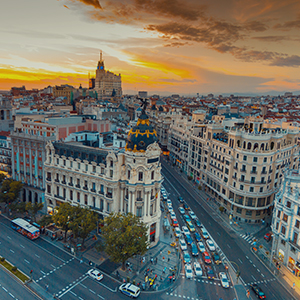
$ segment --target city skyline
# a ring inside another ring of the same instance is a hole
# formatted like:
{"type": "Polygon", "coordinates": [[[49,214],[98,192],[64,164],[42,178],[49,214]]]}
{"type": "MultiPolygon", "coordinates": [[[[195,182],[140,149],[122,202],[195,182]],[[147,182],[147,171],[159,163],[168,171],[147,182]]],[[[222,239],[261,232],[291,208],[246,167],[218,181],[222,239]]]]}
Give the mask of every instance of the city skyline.
{"type": "Polygon", "coordinates": [[[299,31],[300,25],[299,2],[290,0],[283,3],[279,1],[225,1],[167,0],[163,1],[137,0],[120,1],[76,0],[62,0],[58,1],[34,0],[23,1],[13,0],[5,3],[1,15],[0,86],[1,91],[16,86],[24,85],[28,88],[42,88],[48,85],[65,84],[88,87],[88,72],[93,76],[99,59],[99,51],[102,50],[106,68],[117,74],[121,73],[124,93],[141,90],[160,93],[196,94],[217,93],[246,93],[261,94],[271,91],[300,91],[299,74],[300,58],[296,50],[300,40],[299,31]]]}

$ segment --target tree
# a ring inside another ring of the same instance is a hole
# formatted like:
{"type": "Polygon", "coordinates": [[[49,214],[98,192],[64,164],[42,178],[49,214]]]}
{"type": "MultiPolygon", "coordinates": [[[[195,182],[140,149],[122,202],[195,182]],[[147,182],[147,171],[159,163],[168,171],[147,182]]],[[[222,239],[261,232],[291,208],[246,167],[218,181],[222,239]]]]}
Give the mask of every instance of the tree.
{"type": "Polygon", "coordinates": [[[82,248],[84,245],[85,239],[89,236],[90,232],[96,228],[97,217],[95,213],[88,208],[83,208],[78,206],[75,212],[75,215],[70,225],[70,228],[74,234],[75,237],[79,237],[82,238],[82,248]]]}
{"type": "Polygon", "coordinates": [[[54,222],[64,230],[65,234],[64,242],[66,239],[67,232],[70,228],[70,223],[71,219],[73,216],[74,209],[73,208],[69,203],[62,203],[58,208],[56,213],[52,216],[53,222],[54,222]]]}
{"type": "Polygon", "coordinates": [[[52,217],[51,215],[44,215],[38,222],[38,224],[42,226],[42,227],[46,227],[47,226],[53,222],[52,217]]]}
{"type": "Polygon", "coordinates": [[[12,180],[11,179],[7,179],[2,182],[0,198],[1,200],[1,202],[10,203],[11,203],[17,200],[19,196],[21,190],[23,186],[23,185],[21,182],[12,180]]]}
{"type": "Polygon", "coordinates": [[[26,205],[26,210],[31,216],[35,223],[36,221],[36,215],[39,210],[40,210],[44,207],[43,203],[37,203],[31,204],[33,203],[29,202],[26,205]]]}
{"type": "Polygon", "coordinates": [[[0,174],[0,184],[5,180],[6,176],[5,174],[1,173],[0,174]]]}
{"type": "Polygon", "coordinates": [[[148,244],[147,227],[140,219],[140,218],[130,213],[126,215],[119,213],[112,213],[104,219],[104,225],[102,228],[102,235],[105,241],[105,249],[106,253],[110,256],[111,260],[117,263],[121,262],[124,270],[126,260],[127,260],[135,255],[143,255],[147,250],[148,244]]]}

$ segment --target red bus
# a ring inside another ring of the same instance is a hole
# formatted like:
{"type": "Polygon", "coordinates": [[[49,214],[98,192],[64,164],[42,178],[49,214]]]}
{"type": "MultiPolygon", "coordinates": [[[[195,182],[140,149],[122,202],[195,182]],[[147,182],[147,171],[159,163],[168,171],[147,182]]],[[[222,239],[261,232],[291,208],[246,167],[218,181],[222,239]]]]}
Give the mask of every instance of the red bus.
{"type": "Polygon", "coordinates": [[[15,230],[32,240],[37,239],[40,235],[40,229],[32,225],[28,222],[21,218],[18,218],[11,221],[11,227],[15,230]]]}

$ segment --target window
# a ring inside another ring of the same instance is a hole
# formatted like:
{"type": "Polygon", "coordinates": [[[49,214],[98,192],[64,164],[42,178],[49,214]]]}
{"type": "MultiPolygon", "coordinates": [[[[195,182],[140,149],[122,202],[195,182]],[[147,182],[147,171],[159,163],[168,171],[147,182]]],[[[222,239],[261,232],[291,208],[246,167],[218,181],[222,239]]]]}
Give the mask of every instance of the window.
{"type": "Polygon", "coordinates": [[[262,194],[263,190],[263,187],[260,187],[260,191],[262,194]]]}
{"type": "Polygon", "coordinates": [[[293,243],[297,244],[298,238],[298,233],[294,232],[293,241],[293,243]]]}
{"type": "Polygon", "coordinates": [[[298,220],[296,220],[295,225],[295,227],[299,229],[300,227],[300,221],[298,220]]]}
{"type": "Polygon", "coordinates": [[[287,201],[286,206],[289,208],[291,208],[291,202],[289,201],[287,201]]]}
{"type": "Polygon", "coordinates": [[[244,190],[244,185],[240,185],[240,190],[244,190]]]}
{"type": "Polygon", "coordinates": [[[242,165],[242,171],[246,171],[246,165],[242,165]]]}
{"type": "Polygon", "coordinates": [[[267,162],[267,157],[265,157],[263,161],[264,163],[267,162]]]}
{"type": "Polygon", "coordinates": [[[58,186],[57,188],[57,196],[59,196],[60,192],[60,188],[58,186]]]}
{"type": "Polygon", "coordinates": [[[227,168],[225,168],[225,174],[229,174],[229,169],[227,168]]]}
{"type": "Polygon", "coordinates": [[[257,157],[253,157],[253,162],[257,162],[257,157]]]}
{"type": "Polygon", "coordinates": [[[51,194],[51,186],[49,185],[47,185],[47,193],[50,194],[51,194]]]}
{"type": "Polygon", "coordinates": [[[283,219],[282,220],[287,223],[288,219],[288,216],[285,214],[283,214],[283,219]]]}
{"type": "Polygon", "coordinates": [[[254,184],[255,182],[255,177],[251,177],[251,183],[254,184]]]}
{"type": "Polygon", "coordinates": [[[256,212],[256,216],[259,216],[261,213],[261,211],[257,210],[256,212]]]}
{"type": "Polygon", "coordinates": [[[87,205],[88,205],[88,195],[85,194],[84,197],[84,204],[87,205]]]}
{"type": "Polygon", "coordinates": [[[279,222],[276,222],[276,230],[278,230],[279,226],[279,222]]]}
{"type": "Polygon", "coordinates": [[[80,169],[80,163],[78,163],[78,169],[80,169]]]}
{"type": "Polygon", "coordinates": [[[252,210],[246,210],[246,216],[252,216],[252,210]]]}
{"type": "Polygon", "coordinates": [[[113,167],[113,161],[111,159],[110,163],[110,167],[113,167]]]}
{"type": "Polygon", "coordinates": [[[73,200],[73,192],[74,191],[70,190],[70,200],[73,200]]]}
{"type": "Polygon", "coordinates": [[[77,202],[80,202],[80,192],[77,192],[77,202]]]}
{"type": "Polygon", "coordinates": [[[110,170],[110,178],[113,178],[113,170],[110,170]]]}
{"type": "Polygon", "coordinates": [[[93,166],[93,173],[97,172],[96,171],[96,166],[93,166]]]}
{"type": "Polygon", "coordinates": [[[265,177],[261,177],[261,183],[265,183],[265,177]]]}
{"type": "Polygon", "coordinates": [[[87,173],[88,169],[88,165],[85,165],[85,170],[87,173]]]}
{"type": "Polygon", "coordinates": [[[285,246],[286,244],[286,243],[282,238],[281,240],[281,244],[285,246]]]}
{"type": "Polygon", "coordinates": [[[282,211],[278,211],[277,214],[277,218],[280,218],[281,212],[282,211]]]}
{"type": "Polygon", "coordinates": [[[249,192],[254,192],[254,187],[250,187],[249,190],[249,192]]]}
{"type": "Polygon", "coordinates": [[[143,172],[139,172],[138,180],[141,181],[143,181],[143,172]]]}
{"type": "Polygon", "coordinates": [[[237,154],[236,156],[237,160],[239,158],[239,154],[237,154]]]}
{"type": "Polygon", "coordinates": [[[110,205],[107,201],[107,212],[111,211],[110,210],[110,205]]]}
{"type": "Polygon", "coordinates": [[[281,232],[284,236],[286,232],[286,230],[285,226],[282,226],[281,228],[281,232]]]}
{"type": "Polygon", "coordinates": [[[241,214],[242,213],[242,209],[238,207],[236,210],[237,214],[241,214]]]}
{"type": "Polygon", "coordinates": [[[154,171],[152,171],[151,174],[151,180],[154,180],[154,171]]]}
{"type": "Polygon", "coordinates": [[[243,157],[244,162],[245,161],[247,161],[247,156],[245,154],[243,157]]]}
{"type": "Polygon", "coordinates": [[[137,207],[136,212],[137,217],[142,217],[142,207],[137,207]]]}

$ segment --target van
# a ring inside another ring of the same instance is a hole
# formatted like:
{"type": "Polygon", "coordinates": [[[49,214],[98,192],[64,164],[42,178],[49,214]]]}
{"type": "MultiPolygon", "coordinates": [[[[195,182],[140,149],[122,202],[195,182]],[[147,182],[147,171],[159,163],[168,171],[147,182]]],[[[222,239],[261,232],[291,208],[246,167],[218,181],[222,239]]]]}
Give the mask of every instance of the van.
{"type": "Polygon", "coordinates": [[[130,283],[123,283],[119,288],[120,291],[124,294],[132,298],[137,298],[139,296],[140,292],[140,288],[130,283]]]}

